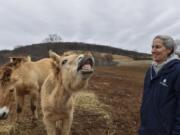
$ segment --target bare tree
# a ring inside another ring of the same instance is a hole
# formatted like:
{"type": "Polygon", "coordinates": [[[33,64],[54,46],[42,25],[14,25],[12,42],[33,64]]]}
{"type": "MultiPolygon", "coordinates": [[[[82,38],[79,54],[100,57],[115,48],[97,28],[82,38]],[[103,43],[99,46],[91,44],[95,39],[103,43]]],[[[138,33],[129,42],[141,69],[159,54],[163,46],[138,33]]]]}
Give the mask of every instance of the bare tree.
{"type": "Polygon", "coordinates": [[[57,34],[49,34],[47,38],[46,38],[41,42],[45,43],[56,42],[61,42],[62,40],[61,36],[60,36],[57,34]]]}

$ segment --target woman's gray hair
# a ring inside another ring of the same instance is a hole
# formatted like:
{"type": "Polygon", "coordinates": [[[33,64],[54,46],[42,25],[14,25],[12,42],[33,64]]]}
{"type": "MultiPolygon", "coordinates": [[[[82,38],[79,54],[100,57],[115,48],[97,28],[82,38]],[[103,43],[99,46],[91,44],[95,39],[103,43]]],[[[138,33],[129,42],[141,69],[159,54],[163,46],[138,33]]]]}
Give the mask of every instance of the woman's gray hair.
{"type": "Polygon", "coordinates": [[[176,48],[176,44],[174,40],[171,36],[165,35],[158,35],[153,38],[156,39],[158,38],[162,40],[163,42],[163,44],[166,48],[171,49],[172,49],[171,53],[169,54],[170,56],[173,52],[174,54],[174,52],[176,48]]]}

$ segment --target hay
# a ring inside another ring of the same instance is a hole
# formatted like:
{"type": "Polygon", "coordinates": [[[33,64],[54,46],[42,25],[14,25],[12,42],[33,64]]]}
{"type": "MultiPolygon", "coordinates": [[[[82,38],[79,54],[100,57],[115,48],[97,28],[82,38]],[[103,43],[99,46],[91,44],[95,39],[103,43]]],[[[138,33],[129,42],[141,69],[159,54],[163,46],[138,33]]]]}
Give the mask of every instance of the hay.
{"type": "Polygon", "coordinates": [[[105,109],[109,108],[109,106],[104,104],[99,101],[97,97],[94,93],[86,92],[81,92],[77,94],[76,98],[75,107],[77,108],[81,108],[81,110],[85,110],[91,112],[95,112],[97,114],[101,115],[101,117],[104,117],[106,119],[111,119],[110,113],[106,111],[108,110],[105,109]]]}
{"type": "Polygon", "coordinates": [[[5,122],[2,122],[1,120],[0,127],[0,135],[13,135],[15,131],[15,127],[12,125],[5,122]]]}
{"type": "Polygon", "coordinates": [[[96,133],[103,134],[112,134],[113,130],[112,132],[113,127],[112,116],[109,110],[112,109],[107,105],[106,105],[99,101],[97,97],[94,93],[86,92],[79,92],[76,97],[75,108],[74,119],[74,123],[72,128],[72,132],[75,134],[90,134],[88,133],[94,134],[98,134],[96,133]],[[84,122],[83,120],[84,118],[84,122]]]}

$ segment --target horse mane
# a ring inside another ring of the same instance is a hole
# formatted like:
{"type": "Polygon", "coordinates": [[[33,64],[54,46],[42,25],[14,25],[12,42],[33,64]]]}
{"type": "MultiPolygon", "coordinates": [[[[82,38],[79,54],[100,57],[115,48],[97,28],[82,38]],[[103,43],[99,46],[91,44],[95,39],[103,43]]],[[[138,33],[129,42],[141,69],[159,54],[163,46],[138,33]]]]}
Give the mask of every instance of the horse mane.
{"type": "Polygon", "coordinates": [[[0,83],[3,87],[8,81],[9,83],[10,79],[12,72],[12,68],[11,68],[7,66],[5,68],[4,66],[2,70],[1,68],[1,73],[0,77],[1,75],[0,79],[0,83]]]}
{"type": "Polygon", "coordinates": [[[11,62],[7,63],[7,66],[14,67],[16,67],[22,63],[31,61],[31,57],[29,56],[25,57],[9,57],[10,61],[11,62]]]}
{"type": "Polygon", "coordinates": [[[14,69],[18,68],[21,64],[27,62],[27,61],[31,61],[30,58],[31,57],[10,57],[10,62],[7,63],[3,65],[2,66],[0,70],[0,83],[1,85],[5,85],[6,83],[10,81],[11,73],[12,75],[13,69],[14,69]]]}

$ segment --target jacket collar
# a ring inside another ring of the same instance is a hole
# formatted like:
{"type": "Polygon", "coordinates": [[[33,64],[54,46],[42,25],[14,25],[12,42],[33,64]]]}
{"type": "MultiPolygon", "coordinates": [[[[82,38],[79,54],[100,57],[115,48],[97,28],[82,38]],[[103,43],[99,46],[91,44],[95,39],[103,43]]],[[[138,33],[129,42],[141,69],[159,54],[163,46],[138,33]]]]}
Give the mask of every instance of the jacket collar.
{"type": "Polygon", "coordinates": [[[152,66],[154,69],[156,73],[157,74],[166,64],[175,59],[179,59],[179,57],[175,54],[174,53],[170,55],[163,63],[159,64],[158,63],[154,61],[152,62],[152,66]]]}
{"type": "Polygon", "coordinates": [[[174,59],[164,65],[158,73],[156,73],[153,66],[152,65],[150,69],[152,70],[150,70],[151,80],[152,80],[164,74],[171,72],[175,69],[175,66],[173,66],[177,63],[180,63],[180,60],[178,59],[174,59]]]}

